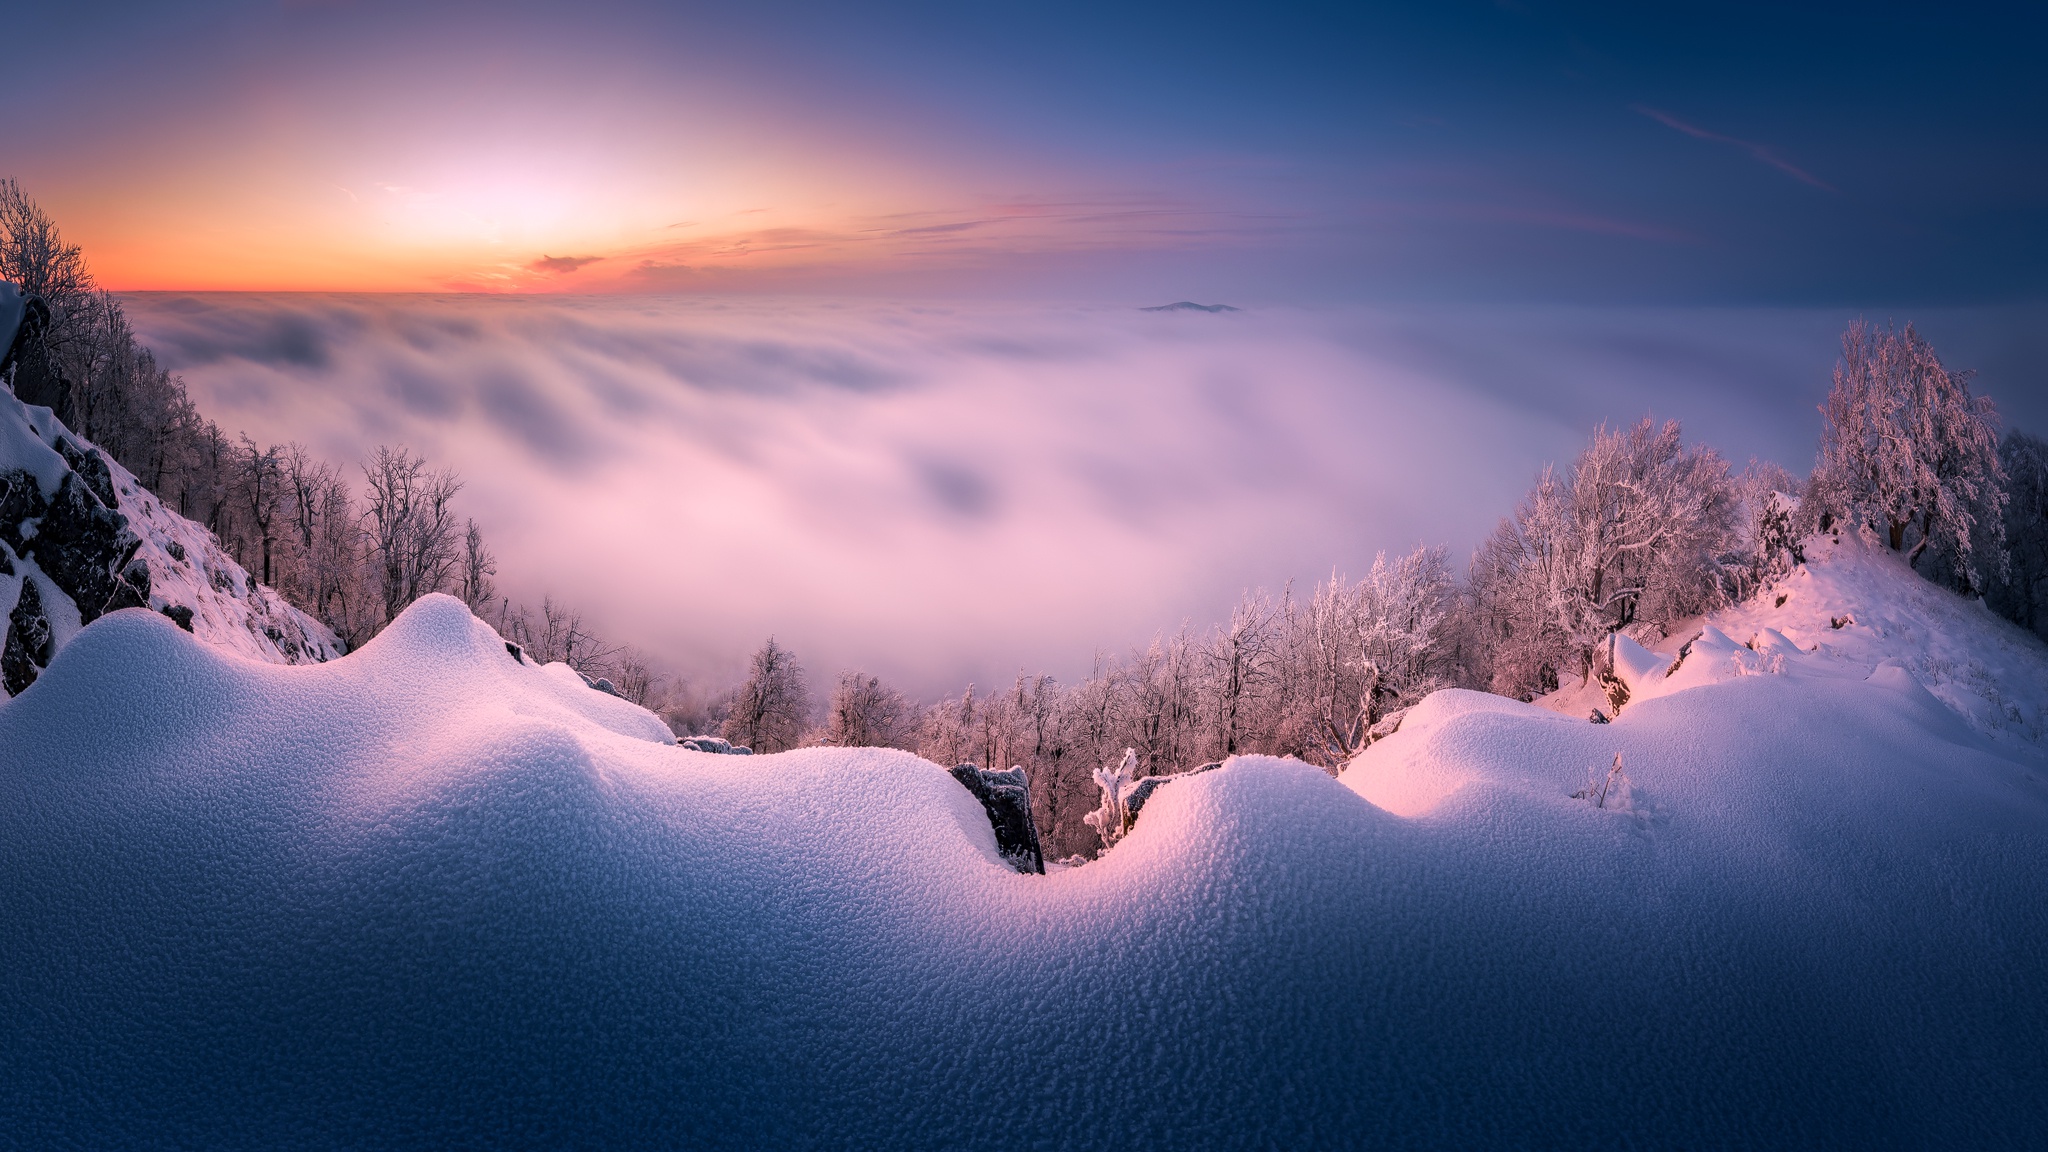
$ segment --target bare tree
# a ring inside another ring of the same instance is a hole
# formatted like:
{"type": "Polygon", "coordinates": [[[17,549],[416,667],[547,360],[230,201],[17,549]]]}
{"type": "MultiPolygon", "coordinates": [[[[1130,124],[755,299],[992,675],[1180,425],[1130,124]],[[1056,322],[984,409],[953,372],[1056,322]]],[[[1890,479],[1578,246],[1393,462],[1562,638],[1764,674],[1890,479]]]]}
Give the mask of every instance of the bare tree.
{"type": "Polygon", "coordinates": [[[1269,598],[1263,593],[1246,592],[1237,603],[1227,624],[1217,628],[1204,654],[1208,660],[1210,742],[1213,752],[1225,757],[1249,750],[1257,709],[1270,676],[1275,610],[1269,598]]]}
{"type": "Polygon", "coordinates": [[[366,509],[374,564],[379,574],[385,619],[390,621],[421,596],[449,587],[460,561],[451,501],[462,486],[453,471],[430,469],[425,460],[402,448],[379,447],[362,469],[368,484],[366,509]]]}
{"type": "Polygon", "coordinates": [[[798,746],[808,725],[811,708],[811,695],[797,657],[770,637],[751,659],[748,678],[738,690],[720,735],[727,739],[765,753],[777,752],[798,746]]]}
{"type": "Polygon", "coordinates": [[[899,747],[905,740],[915,711],[907,698],[872,675],[850,670],[841,673],[834,687],[827,708],[825,742],[839,747],[899,747]]]}
{"type": "Polygon", "coordinates": [[[284,497],[283,450],[277,446],[261,448],[245,434],[240,437],[241,451],[235,461],[235,486],[240,496],[240,510],[246,513],[254,538],[251,542],[260,553],[261,581],[266,585],[274,585],[273,561],[275,519],[284,497]]]}
{"type": "Polygon", "coordinates": [[[473,519],[467,522],[460,568],[459,595],[473,612],[481,614],[496,596],[496,590],[491,578],[497,573],[496,559],[486,546],[480,529],[473,519]]]}

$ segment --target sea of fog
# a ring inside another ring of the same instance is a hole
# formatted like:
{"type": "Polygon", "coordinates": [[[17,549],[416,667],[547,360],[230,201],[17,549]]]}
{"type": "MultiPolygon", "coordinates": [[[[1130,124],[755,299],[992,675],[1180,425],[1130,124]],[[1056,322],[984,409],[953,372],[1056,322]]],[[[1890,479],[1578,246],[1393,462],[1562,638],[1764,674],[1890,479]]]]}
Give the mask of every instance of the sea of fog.
{"type": "MultiPolygon", "coordinates": [[[[1084,675],[1095,652],[1142,643],[1160,630],[1218,619],[1241,589],[1363,571],[1376,552],[1442,542],[1463,556],[1513,504],[1545,462],[1568,458],[1595,422],[1672,417],[1739,465],[1756,455],[1804,469],[1846,312],[1448,307],[1149,312],[1133,307],[652,298],[148,293],[123,297],[142,340],[184,378],[206,416],[266,442],[300,441],[335,460],[355,460],[378,444],[404,444],[463,475],[462,511],[484,526],[513,598],[563,597],[608,639],[633,642],[688,675],[723,679],[771,632],[819,676],[859,666],[928,696],[1029,671],[1084,675]]],[[[2027,427],[2041,428],[2041,379],[2026,379],[2010,316],[1958,313],[1918,319],[1954,363],[1986,368],[1979,382],[2027,427]]]]}

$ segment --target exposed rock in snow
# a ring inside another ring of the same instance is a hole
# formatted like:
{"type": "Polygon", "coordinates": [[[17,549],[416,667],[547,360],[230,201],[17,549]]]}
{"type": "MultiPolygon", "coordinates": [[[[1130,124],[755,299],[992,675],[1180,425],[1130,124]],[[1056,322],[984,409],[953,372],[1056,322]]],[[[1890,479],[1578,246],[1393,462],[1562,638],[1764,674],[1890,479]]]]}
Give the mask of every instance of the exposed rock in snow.
{"type": "Polygon", "coordinates": [[[1158,789],[1166,784],[1220,768],[1222,762],[1212,762],[1197,767],[1186,772],[1142,777],[1125,790],[1124,804],[1130,824],[1135,824],[1147,802],[1158,789]]]}
{"type": "Polygon", "coordinates": [[[752,755],[752,748],[742,745],[734,745],[721,737],[711,736],[693,736],[682,738],[678,742],[679,746],[688,750],[713,754],[734,755],[752,755]]]}
{"type": "Polygon", "coordinates": [[[286,604],[273,590],[257,584],[203,529],[164,507],[131,476],[96,448],[72,435],[46,408],[28,406],[0,388],[0,611],[35,600],[42,625],[49,642],[40,648],[27,637],[17,644],[10,633],[5,651],[15,653],[2,680],[9,696],[21,692],[80,627],[121,608],[149,606],[201,638],[251,657],[279,663],[317,662],[340,655],[344,646],[328,628],[286,604]]]}
{"type": "Polygon", "coordinates": [[[984,770],[973,764],[961,764],[951,769],[951,774],[980,802],[987,813],[1000,854],[1020,873],[1041,874],[1045,871],[1042,850],[1032,813],[1028,779],[1021,767],[1004,770],[984,770]]]}

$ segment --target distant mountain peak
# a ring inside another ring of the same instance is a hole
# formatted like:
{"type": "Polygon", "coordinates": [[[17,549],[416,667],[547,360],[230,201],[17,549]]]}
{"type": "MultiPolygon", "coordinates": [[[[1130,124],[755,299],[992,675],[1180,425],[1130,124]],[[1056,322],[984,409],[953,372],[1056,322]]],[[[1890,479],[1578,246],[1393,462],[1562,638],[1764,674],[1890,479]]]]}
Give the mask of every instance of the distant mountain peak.
{"type": "Polygon", "coordinates": [[[1140,309],[1149,312],[1165,312],[1198,311],[1211,313],[1234,312],[1242,309],[1225,304],[1201,304],[1190,301],[1180,301],[1168,305],[1147,307],[1140,309]]]}

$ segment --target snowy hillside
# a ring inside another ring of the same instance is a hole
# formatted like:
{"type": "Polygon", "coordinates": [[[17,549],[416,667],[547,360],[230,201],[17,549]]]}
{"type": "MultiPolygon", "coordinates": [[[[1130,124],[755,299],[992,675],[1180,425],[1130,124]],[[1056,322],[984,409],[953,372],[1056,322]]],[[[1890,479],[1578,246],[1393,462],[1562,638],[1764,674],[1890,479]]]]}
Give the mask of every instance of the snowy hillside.
{"type": "MultiPolygon", "coordinates": [[[[1785,655],[1783,675],[1720,675],[1739,658],[1706,641],[1606,726],[1477,692],[1438,692],[1336,779],[1298,763],[1249,756],[1158,789],[1130,834],[1100,861],[1038,877],[1005,865],[979,803],[940,767],[896,751],[819,749],[741,759],[680,749],[648,713],[514,658],[457,600],[425,598],[361,651],[322,665],[279,668],[198,643],[157,614],[117,612],[82,632],[0,718],[0,1133],[21,1146],[1108,1148],[1447,1146],[2039,1146],[2048,1115],[2048,782],[2010,721],[1981,732],[1896,663],[1853,675],[1851,656],[1785,655]]],[[[1798,579],[1775,626],[1797,647],[1838,604],[1893,641],[1959,626],[1859,557],[1798,579]]],[[[2019,699],[2040,658],[1969,649],[2002,699],[2019,699]]]]}
{"type": "MultiPolygon", "coordinates": [[[[1980,600],[1966,599],[1919,578],[1899,556],[1853,535],[1815,537],[1805,542],[1806,564],[1742,604],[1676,628],[1670,637],[1648,649],[1621,638],[1614,664],[1631,693],[1625,708],[1637,702],[1744,676],[1777,674],[1798,678],[1868,679],[1884,665],[1901,669],[1993,743],[2021,752],[2048,754],[2048,645],[1987,609],[1980,600]]],[[[1583,719],[1591,709],[1613,710],[1600,687],[1571,684],[1538,704],[1583,719]]]]}
{"type": "Polygon", "coordinates": [[[150,607],[208,642],[248,657],[278,663],[321,661],[340,655],[344,646],[328,628],[286,604],[223,552],[208,531],[162,506],[130,473],[66,429],[46,408],[27,406],[0,387],[0,611],[6,618],[3,688],[8,695],[22,691],[87,622],[123,607],[150,607]]]}

